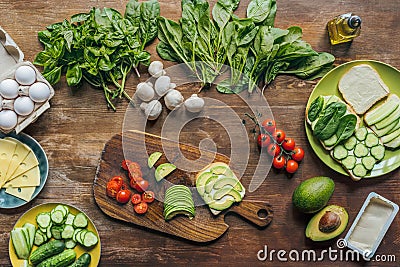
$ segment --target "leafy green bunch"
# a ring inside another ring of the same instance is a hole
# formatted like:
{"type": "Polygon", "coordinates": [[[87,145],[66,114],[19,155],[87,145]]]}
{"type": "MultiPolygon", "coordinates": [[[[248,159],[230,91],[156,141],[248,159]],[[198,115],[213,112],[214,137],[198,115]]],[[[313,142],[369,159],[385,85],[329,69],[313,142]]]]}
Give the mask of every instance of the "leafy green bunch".
{"type": "Polygon", "coordinates": [[[294,26],[285,30],[273,27],[277,9],[276,0],[252,0],[247,7],[247,18],[239,18],[234,13],[239,4],[240,0],[219,0],[212,9],[212,19],[208,2],[204,0],[181,0],[182,16],[178,23],[160,16],[158,23],[159,30],[158,35],[160,41],[157,47],[158,54],[165,60],[185,63],[205,85],[210,84],[220,75],[224,72],[223,65],[230,65],[230,79],[222,81],[217,87],[218,91],[224,93],[238,93],[246,89],[251,93],[256,86],[262,82],[267,86],[280,73],[294,74],[302,78],[314,78],[318,77],[331,68],[335,59],[331,54],[315,52],[310,45],[302,40],[302,28],[294,26]]]}
{"type": "Polygon", "coordinates": [[[68,86],[79,86],[83,79],[93,86],[103,90],[109,107],[115,110],[114,100],[123,96],[131,100],[125,89],[126,78],[133,68],[139,77],[138,64],[149,65],[150,61],[150,54],[143,49],[157,36],[157,19],[160,12],[159,3],[155,0],[140,3],[135,0],[130,0],[127,5],[124,16],[114,9],[110,8],[93,8],[87,13],[82,13],[71,16],[70,21],[66,20],[51,25],[45,30],[38,33],[39,41],[44,45],[44,49],[35,56],[34,65],[43,66],[43,76],[52,84],[59,82],[62,73],[66,73],[66,78],[68,86]]]}

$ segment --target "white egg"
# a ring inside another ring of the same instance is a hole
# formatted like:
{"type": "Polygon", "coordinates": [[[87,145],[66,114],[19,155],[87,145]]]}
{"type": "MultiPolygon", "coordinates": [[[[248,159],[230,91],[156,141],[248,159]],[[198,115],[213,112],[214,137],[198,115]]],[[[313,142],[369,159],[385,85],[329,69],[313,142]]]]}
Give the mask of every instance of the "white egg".
{"type": "Polygon", "coordinates": [[[18,93],[19,85],[15,80],[11,79],[6,79],[0,82],[0,93],[3,97],[8,99],[12,99],[18,96],[18,93]]]}
{"type": "Polygon", "coordinates": [[[32,67],[28,66],[20,66],[15,72],[15,78],[18,83],[22,85],[30,85],[34,83],[36,79],[36,73],[34,69],[32,67]]]}
{"type": "Polygon", "coordinates": [[[49,98],[50,94],[50,89],[45,83],[41,82],[37,82],[30,86],[29,91],[29,96],[33,101],[38,102],[43,102],[49,98]]]}
{"type": "Polygon", "coordinates": [[[31,114],[34,109],[34,103],[29,97],[23,96],[22,97],[18,97],[14,102],[14,110],[18,115],[25,116],[31,114]]]}
{"type": "Polygon", "coordinates": [[[4,110],[0,112],[0,128],[2,128],[8,130],[12,129],[13,128],[17,125],[17,115],[14,111],[10,110],[4,110]]]}

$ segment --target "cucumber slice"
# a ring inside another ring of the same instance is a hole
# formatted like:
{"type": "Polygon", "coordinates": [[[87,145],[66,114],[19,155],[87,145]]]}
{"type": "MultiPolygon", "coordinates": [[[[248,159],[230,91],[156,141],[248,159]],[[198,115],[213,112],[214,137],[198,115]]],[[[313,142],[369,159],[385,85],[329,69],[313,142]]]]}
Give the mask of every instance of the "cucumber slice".
{"type": "Polygon", "coordinates": [[[46,236],[39,230],[38,229],[35,233],[34,241],[34,245],[39,246],[46,242],[48,240],[47,236],[46,236]]]}
{"type": "Polygon", "coordinates": [[[88,231],[84,236],[83,240],[82,245],[88,248],[93,246],[97,244],[98,243],[98,239],[97,235],[92,232],[93,231],[88,231]]]}
{"type": "Polygon", "coordinates": [[[360,127],[360,128],[356,130],[355,135],[356,139],[360,141],[364,141],[365,140],[368,133],[367,129],[364,127],[360,127]]]}
{"type": "Polygon", "coordinates": [[[385,150],[384,146],[380,145],[376,146],[371,148],[371,155],[378,161],[382,160],[384,158],[385,154],[385,150]]]}
{"type": "Polygon", "coordinates": [[[85,214],[81,213],[77,213],[75,217],[73,222],[73,226],[79,228],[83,228],[87,227],[88,223],[88,220],[85,214]]]}
{"type": "Polygon", "coordinates": [[[381,137],[389,133],[398,125],[400,126],[400,120],[398,120],[381,129],[377,129],[376,126],[373,125],[370,127],[373,132],[378,136],[381,137]]]}
{"type": "Polygon", "coordinates": [[[69,239],[65,241],[65,247],[68,249],[72,249],[76,246],[76,242],[74,240],[70,239],[69,239]]]}
{"type": "Polygon", "coordinates": [[[65,224],[70,225],[72,225],[75,217],[76,216],[70,213],[67,215],[67,217],[65,223],[65,224]]]}
{"type": "Polygon", "coordinates": [[[351,170],[355,167],[356,162],[356,158],[352,155],[349,155],[341,161],[342,164],[346,169],[351,170]]]}
{"type": "Polygon", "coordinates": [[[24,228],[16,228],[11,231],[11,240],[18,258],[21,259],[25,259],[25,260],[29,258],[30,250],[30,246],[29,248],[28,242],[24,233],[24,228]]]}
{"type": "Polygon", "coordinates": [[[362,163],[366,170],[367,169],[368,171],[372,170],[376,163],[376,159],[372,156],[367,156],[362,158],[362,163]]]}
{"type": "Polygon", "coordinates": [[[397,124],[386,134],[389,134],[399,129],[400,127],[400,118],[397,122],[397,124]]]}
{"type": "Polygon", "coordinates": [[[29,223],[25,223],[22,227],[28,230],[29,238],[29,242],[30,248],[32,248],[34,243],[35,233],[36,232],[36,228],[33,224],[29,223]]]}
{"type": "Polygon", "coordinates": [[[323,142],[326,147],[330,147],[336,144],[336,143],[338,139],[335,133],[334,135],[333,135],[329,138],[323,141],[323,142]]]}
{"type": "Polygon", "coordinates": [[[151,168],[153,167],[155,163],[159,160],[162,155],[162,153],[160,152],[155,152],[151,154],[148,159],[148,167],[151,168]]]}
{"type": "Polygon", "coordinates": [[[69,209],[65,206],[60,204],[56,206],[52,211],[52,212],[57,211],[57,210],[62,212],[64,218],[65,217],[66,217],[69,212],[69,209]]]}
{"type": "Polygon", "coordinates": [[[400,136],[400,128],[396,130],[389,134],[382,137],[381,138],[381,139],[384,144],[388,143],[393,140],[397,137],[400,136]]]}
{"type": "Polygon", "coordinates": [[[63,238],[61,236],[61,234],[63,231],[63,226],[59,225],[55,225],[51,227],[51,233],[54,238],[59,240],[59,239],[63,238]]]}
{"type": "Polygon", "coordinates": [[[65,226],[61,234],[61,237],[64,239],[71,239],[73,238],[74,230],[73,226],[71,225],[65,225],[65,226]]]}
{"type": "Polygon", "coordinates": [[[50,225],[46,230],[46,234],[48,239],[51,239],[52,237],[51,229],[52,225],[52,222],[50,225]]]}
{"type": "Polygon", "coordinates": [[[36,217],[36,221],[39,227],[45,229],[50,226],[51,220],[50,213],[46,212],[41,212],[43,213],[39,213],[36,217]]]}
{"type": "Polygon", "coordinates": [[[73,236],[72,240],[73,238],[73,241],[77,242],[77,235],[84,229],[78,228],[74,230],[73,236]]]}
{"type": "Polygon", "coordinates": [[[400,106],[398,106],[395,111],[394,111],[388,116],[379,122],[374,125],[379,129],[381,129],[389,125],[393,122],[399,119],[400,117],[400,106]]]}
{"type": "Polygon", "coordinates": [[[351,136],[344,144],[344,147],[348,150],[353,150],[357,143],[357,140],[355,136],[351,136]]]}
{"type": "Polygon", "coordinates": [[[62,224],[64,220],[64,213],[60,210],[54,210],[51,214],[51,221],[55,224],[62,224]]]}
{"type": "Polygon", "coordinates": [[[397,149],[400,145],[400,136],[397,137],[393,140],[385,144],[385,146],[391,149],[397,149]]]}
{"type": "Polygon", "coordinates": [[[390,95],[385,103],[377,107],[370,111],[365,115],[364,120],[368,125],[372,125],[377,123],[381,121],[387,117],[393,112],[396,110],[399,104],[399,98],[395,95],[390,95]]]}
{"type": "Polygon", "coordinates": [[[371,133],[368,133],[366,138],[365,141],[365,145],[370,148],[375,146],[379,144],[379,139],[374,133],[370,132],[371,133]]]}
{"type": "Polygon", "coordinates": [[[369,152],[368,148],[362,143],[358,143],[355,147],[354,151],[354,155],[359,158],[361,158],[367,156],[369,152]]]}
{"type": "Polygon", "coordinates": [[[348,155],[348,150],[342,145],[337,145],[333,150],[333,155],[335,159],[340,160],[341,160],[347,157],[348,155]]]}
{"type": "Polygon", "coordinates": [[[356,164],[352,171],[355,176],[360,177],[365,177],[367,173],[367,169],[360,163],[359,163],[357,164],[356,164]]]}

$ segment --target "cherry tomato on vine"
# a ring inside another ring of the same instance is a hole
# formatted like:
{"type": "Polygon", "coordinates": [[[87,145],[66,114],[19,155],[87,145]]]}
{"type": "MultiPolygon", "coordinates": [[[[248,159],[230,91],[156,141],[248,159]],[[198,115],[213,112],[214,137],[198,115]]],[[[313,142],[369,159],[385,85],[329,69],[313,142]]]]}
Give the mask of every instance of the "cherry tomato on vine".
{"type": "Polygon", "coordinates": [[[122,185],[120,184],[116,181],[109,181],[106,186],[106,194],[110,197],[115,198],[117,194],[121,189],[122,185]]]}
{"type": "Polygon", "coordinates": [[[261,125],[267,132],[272,133],[274,132],[276,128],[276,124],[274,120],[270,119],[267,119],[263,121],[261,125]]]}
{"type": "Polygon", "coordinates": [[[272,156],[274,156],[274,157],[279,155],[281,151],[280,146],[278,144],[270,143],[272,144],[268,145],[267,149],[267,153],[272,156]]]}
{"type": "Polygon", "coordinates": [[[271,139],[269,135],[267,134],[259,134],[257,140],[259,148],[260,147],[265,147],[269,145],[271,141],[271,139]]]}
{"type": "Polygon", "coordinates": [[[285,150],[289,151],[292,151],[295,147],[295,142],[293,138],[285,138],[286,139],[282,142],[282,146],[285,150]]]}
{"type": "Polygon", "coordinates": [[[285,157],[283,156],[279,155],[275,157],[274,156],[273,162],[273,166],[277,169],[282,169],[285,165],[285,157]]]}
{"type": "Polygon", "coordinates": [[[283,142],[286,136],[285,132],[282,130],[278,129],[273,133],[273,137],[280,145],[283,142]]]}
{"type": "Polygon", "coordinates": [[[292,159],[293,159],[298,162],[300,162],[304,157],[304,151],[303,149],[299,147],[295,147],[293,150],[292,159]]]}
{"type": "Polygon", "coordinates": [[[153,202],[155,198],[155,196],[154,192],[150,191],[146,191],[142,193],[142,198],[144,202],[149,203],[153,202]]]}
{"type": "Polygon", "coordinates": [[[138,204],[134,205],[134,211],[138,214],[143,214],[147,212],[148,208],[148,204],[145,202],[141,202],[138,204]]]}
{"type": "Polygon", "coordinates": [[[117,203],[118,202],[124,204],[128,202],[129,202],[129,201],[131,197],[131,191],[128,189],[123,189],[119,191],[118,192],[116,196],[117,203]]]}
{"type": "Polygon", "coordinates": [[[286,166],[286,171],[291,174],[296,172],[298,168],[298,163],[294,160],[291,159],[287,161],[286,166]]]}
{"type": "Polygon", "coordinates": [[[131,165],[129,164],[133,162],[129,160],[123,160],[121,164],[121,166],[124,170],[128,170],[128,166],[131,165]]]}
{"type": "Polygon", "coordinates": [[[142,199],[140,194],[133,194],[131,200],[132,204],[137,205],[135,204],[139,204],[142,200],[142,199]]]}
{"type": "Polygon", "coordinates": [[[111,180],[111,181],[115,181],[121,186],[123,185],[124,181],[124,179],[120,176],[114,176],[111,180]]]}

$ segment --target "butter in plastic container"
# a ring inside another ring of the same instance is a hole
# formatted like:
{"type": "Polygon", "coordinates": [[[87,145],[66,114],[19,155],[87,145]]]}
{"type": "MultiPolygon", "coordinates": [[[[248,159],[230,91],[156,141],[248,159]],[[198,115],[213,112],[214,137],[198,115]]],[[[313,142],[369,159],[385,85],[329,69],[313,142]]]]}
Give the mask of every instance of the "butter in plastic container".
{"type": "Polygon", "coordinates": [[[368,259],[372,258],[386,233],[397,213],[399,209],[399,206],[391,201],[372,191],[368,196],[349,230],[344,239],[347,247],[361,254],[364,258],[368,259]]]}
{"type": "Polygon", "coordinates": [[[44,112],[50,108],[49,100],[54,96],[54,89],[31,62],[24,60],[24,54],[6,31],[0,27],[0,131],[4,133],[8,133],[13,131],[17,134],[34,121],[44,112]]]}

